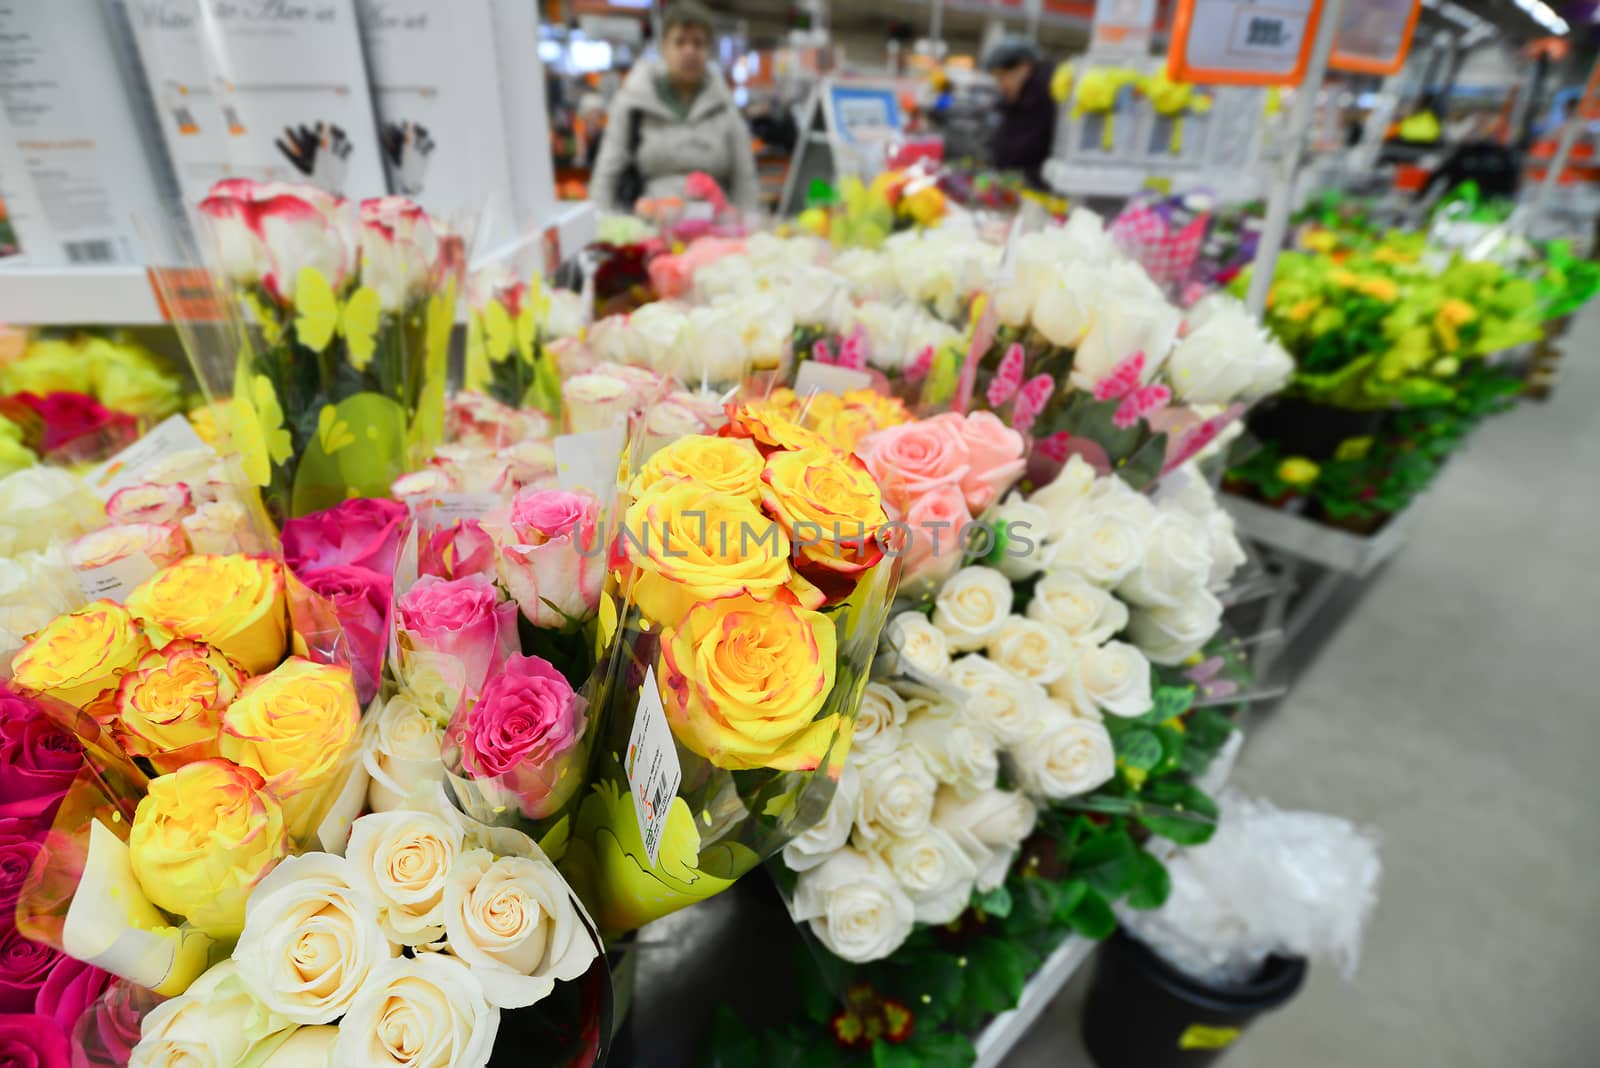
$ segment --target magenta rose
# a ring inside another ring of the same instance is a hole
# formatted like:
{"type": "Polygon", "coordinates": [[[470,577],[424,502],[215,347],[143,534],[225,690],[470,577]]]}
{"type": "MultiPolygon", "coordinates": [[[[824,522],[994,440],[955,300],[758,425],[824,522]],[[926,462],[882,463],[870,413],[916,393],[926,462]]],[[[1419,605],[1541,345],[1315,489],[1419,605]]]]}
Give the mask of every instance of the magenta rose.
{"type": "Polygon", "coordinates": [[[583,741],[586,725],[585,704],[562,674],[540,657],[514,655],[508,658],[501,673],[490,680],[460,729],[453,731],[461,748],[463,767],[491,797],[495,787],[508,792],[526,818],[537,819],[557,813],[582,781],[583,741]]]}
{"type": "Polygon", "coordinates": [[[34,820],[18,819],[2,819],[0,823],[0,925],[13,922],[16,905],[31,867],[40,849],[44,830],[34,820]]]}
{"type": "Polygon", "coordinates": [[[34,702],[0,684],[0,818],[34,818],[47,828],[82,763],[82,750],[75,738],[49,718],[34,702]]]}
{"type": "Polygon", "coordinates": [[[529,622],[544,629],[570,629],[591,617],[597,608],[605,573],[604,553],[597,528],[598,502],[592,494],[554,489],[528,489],[516,494],[508,521],[516,543],[500,547],[499,576],[529,622]]]}
{"type": "Polygon", "coordinates": [[[397,603],[397,622],[402,637],[412,648],[451,656],[463,666],[466,692],[472,696],[482,692],[485,682],[519,646],[515,603],[501,601],[495,583],[480,574],[446,581],[432,575],[420,578],[397,603]]]}
{"type": "Polygon", "coordinates": [[[391,621],[393,580],[392,573],[374,571],[364,567],[338,565],[309,571],[299,576],[307,587],[330,601],[349,646],[352,673],[360,703],[364,706],[376,695],[380,683],[391,621]]]}
{"type": "Polygon", "coordinates": [[[356,566],[392,575],[404,524],[409,513],[405,505],[391,500],[360,498],[344,502],[332,508],[288,521],[284,527],[282,540],[285,557],[291,568],[302,577],[309,571],[336,566],[356,566]]]}
{"type": "Polygon", "coordinates": [[[70,1046],[67,1035],[48,1017],[24,1014],[0,1016],[0,1066],[7,1068],[72,1068],[70,1046]]]}
{"type": "Polygon", "coordinates": [[[140,1024],[143,1017],[163,1000],[159,995],[134,983],[113,978],[105,993],[92,1004],[87,1012],[81,1015],[72,1033],[72,1068],[123,1068],[128,1064],[132,1050],[140,1041],[140,1024]]]}
{"type": "Polygon", "coordinates": [[[0,1012],[32,1012],[39,992],[52,971],[66,959],[58,950],[26,938],[13,927],[9,915],[0,934],[0,1012]]]}
{"type": "Polygon", "coordinates": [[[51,1018],[63,1034],[70,1035],[80,1018],[108,988],[115,978],[111,974],[86,963],[64,956],[46,979],[36,998],[35,1013],[51,1018]]]}
{"type": "Polygon", "coordinates": [[[475,574],[493,575],[495,567],[495,547],[493,539],[480,523],[474,520],[462,520],[436,528],[419,539],[419,573],[447,579],[453,579],[475,574]]]}
{"type": "Polygon", "coordinates": [[[44,430],[38,451],[43,455],[70,448],[75,456],[107,455],[123,447],[137,437],[137,421],[132,415],[108,409],[92,396],[73,392],[55,392],[42,396],[24,392],[13,395],[13,400],[32,410],[43,422],[44,430]]]}

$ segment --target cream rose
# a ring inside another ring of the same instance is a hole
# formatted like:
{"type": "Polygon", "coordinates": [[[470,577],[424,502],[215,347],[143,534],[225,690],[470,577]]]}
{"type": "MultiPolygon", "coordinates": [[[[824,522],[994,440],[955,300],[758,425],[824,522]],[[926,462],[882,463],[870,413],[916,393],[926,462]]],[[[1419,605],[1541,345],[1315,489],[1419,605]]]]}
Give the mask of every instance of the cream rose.
{"type": "Polygon", "coordinates": [[[1033,597],[1026,611],[1028,618],[1056,624],[1080,644],[1100,644],[1127,626],[1128,609],[1116,596],[1089,582],[1076,572],[1069,570],[1057,570],[1044,575],[1035,585],[1033,597]]]}
{"type": "Polygon", "coordinates": [[[346,1014],[376,968],[394,953],[378,924],[378,904],[365,888],[365,881],[350,860],[319,852],[285,859],[256,887],[248,902],[244,930],[233,954],[250,989],[267,1008],[301,1024],[327,1024],[346,1014]]]}
{"type": "Polygon", "coordinates": [[[140,1024],[140,1041],[130,1054],[128,1068],[233,1068],[243,1062],[252,1050],[294,1025],[291,1021],[266,1009],[252,994],[242,979],[240,965],[227,959],[209,969],[191,984],[186,992],[153,1008],[140,1024]]]}
{"type": "Polygon", "coordinates": [[[903,669],[908,667],[936,677],[942,674],[951,661],[948,639],[943,632],[919,612],[907,611],[893,617],[885,630],[891,662],[903,669]]]}
{"type": "Polygon", "coordinates": [[[1115,754],[1109,734],[1101,722],[1073,717],[1059,722],[1034,741],[1010,751],[1020,784],[1029,792],[1050,800],[1063,800],[1086,793],[1109,781],[1115,773],[1115,754]]]}
{"type": "Polygon", "coordinates": [[[1029,503],[1042,510],[1048,517],[1045,528],[1052,532],[1060,531],[1082,505],[1095,484],[1096,475],[1093,467],[1079,455],[1072,455],[1054,480],[1034,492],[1028,499],[1029,503]]]}
{"type": "Polygon", "coordinates": [[[335,1068],[333,1057],[339,1031],[337,1026],[323,1025],[298,1028],[260,1064],[258,1068],[335,1068]]]}
{"type": "Polygon", "coordinates": [[[888,957],[907,939],[915,921],[915,907],[883,859],[847,847],[834,854],[825,863],[800,875],[795,888],[793,911],[796,922],[808,922],[814,934],[832,954],[853,963],[864,963],[888,957]]]}
{"type": "Polygon", "coordinates": [[[83,602],[72,570],[66,561],[62,549],[58,546],[41,552],[28,552],[16,557],[0,557],[0,655],[21,647],[31,635],[41,629],[57,616],[66,613],[83,602]]]}
{"type": "Polygon", "coordinates": [[[854,763],[846,762],[842,769],[828,808],[822,818],[784,846],[783,859],[788,868],[797,872],[808,870],[822,863],[849,840],[860,805],[862,786],[860,772],[854,763]]]}
{"type": "Polygon", "coordinates": [[[936,799],[933,822],[961,848],[975,867],[977,890],[987,892],[1002,884],[1021,844],[1033,831],[1037,816],[1036,806],[1021,793],[992,789],[965,798],[950,788],[941,788],[936,799]]]}
{"type": "Polygon", "coordinates": [[[454,957],[430,953],[411,958],[400,957],[385,961],[375,969],[343,1020],[333,1054],[336,1065],[408,1068],[484,1068],[492,1052],[500,1020],[498,1011],[489,1005],[480,981],[469,967],[454,957]]]}
{"type": "Polygon", "coordinates": [[[981,722],[950,702],[913,698],[907,702],[908,718],[905,730],[905,745],[940,783],[951,785],[963,793],[974,793],[993,786],[998,776],[998,758],[994,737],[981,722]]]}
{"type": "Polygon", "coordinates": [[[899,746],[902,728],[906,720],[907,712],[904,701],[892,687],[880,682],[869,682],[864,689],[855,723],[850,757],[860,760],[892,754],[899,746]]]}
{"type": "Polygon", "coordinates": [[[367,796],[368,808],[374,812],[385,812],[407,807],[408,798],[431,792],[436,784],[443,781],[444,769],[441,759],[443,728],[422,711],[410,696],[400,692],[386,702],[364,740],[363,763],[371,779],[367,796]]]}
{"type": "Polygon", "coordinates": [[[1075,348],[1082,342],[1095,320],[1097,307],[1101,302],[1101,284],[1093,266],[1084,263],[1072,262],[1057,265],[1043,276],[1031,307],[1031,316],[1034,327],[1052,344],[1060,347],[1075,348]]]}
{"type": "Polygon", "coordinates": [[[915,920],[920,923],[939,924],[952,922],[967,908],[978,873],[976,865],[951,836],[937,826],[930,826],[907,838],[890,838],[879,847],[878,853],[913,903],[915,920]]]}
{"type": "Polygon", "coordinates": [[[1210,538],[1202,525],[1185,512],[1170,509],[1158,512],[1153,524],[1146,533],[1145,552],[1140,562],[1117,587],[1118,596],[1131,604],[1148,607],[1174,607],[1184,602],[1192,592],[1205,586],[1211,572],[1210,538]]]}
{"type": "Polygon", "coordinates": [[[856,830],[862,841],[869,844],[886,835],[909,836],[924,828],[929,821],[938,783],[919,758],[908,752],[899,753],[859,765],[862,789],[855,818],[856,830]]]}
{"type": "Polygon", "coordinates": [[[1174,666],[1199,650],[1216,632],[1220,625],[1223,608],[1215,596],[1201,589],[1192,593],[1187,601],[1175,607],[1154,607],[1133,612],[1127,635],[1154,663],[1174,666]]]}
{"type": "Polygon", "coordinates": [[[476,849],[464,853],[449,876],[444,908],[448,950],[474,971],[491,1006],[521,1009],[549,996],[556,982],[576,980],[586,972],[599,952],[575,905],[565,880],[548,860],[514,856],[496,858],[486,850],[476,849]]]}
{"type": "Polygon", "coordinates": [[[1059,541],[1052,546],[1050,556],[1051,569],[1074,571],[1094,585],[1109,589],[1114,588],[1138,566],[1145,552],[1144,532],[1137,524],[1118,515],[1098,510],[1082,511],[1064,527],[1059,541]]]}
{"type": "Polygon", "coordinates": [[[1022,679],[1046,686],[1062,677],[1071,668],[1076,651],[1071,638],[1063,629],[1055,624],[1013,615],[1007,619],[987,645],[988,657],[1001,667],[1022,679]]]}
{"type": "Polygon", "coordinates": [[[1104,712],[1121,717],[1137,717],[1149,711],[1152,705],[1150,667],[1145,655],[1134,646],[1121,642],[1113,641],[1097,647],[1086,647],[1081,650],[1074,669],[1069,676],[1075,687],[1074,694],[1082,697],[1073,704],[1081,709],[1091,704],[1104,712]]]}
{"type": "Polygon", "coordinates": [[[413,946],[433,942],[444,932],[446,883],[462,849],[463,833],[460,826],[430,814],[413,811],[394,811],[366,815],[353,822],[346,854],[362,882],[362,887],[378,904],[377,922],[390,942],[413,946]]]}
{"type": "Polygon", "coordinates": [[[1025,580],[1040,572],[1045,566],[1044,542],[1053,534],[1051,515],[1038,504],[1023,499],[1019,493],[1014,492],[994,509],[992,518],[994,525],[1004,536],[1004,549],[996,566],[1000,572],[1013,581],[1025,580]]]}
{"type": "Polygon", "coordinates": [[[641,362],[659,371],[670,370],[678,345],[687,325],[688,318],[679,307],[667,302],[653,302],[640,307],[627,318],[628,328],[632,336],[631,355],[634,359],[624,362],[641,362]]]}
{"type": "Polygon", "coordinates": [[[983,647],[1010,615],[1013,597],[1010,580],[1000,571],[989,567],[975,565],[960,569],[947,580],[936,597],[931,622],[947,636],[949,650],[964,652],[983,647]]]}
{"type": "Polygon", "coordinates": [[[954,661],[945,677],[965,693],[969,712],[985,725],[998,743],[1005,746],[1019,744],[1036,733],[1039,710],[1047,700],[1046,692],[1039,684],[1020,678],[982,655],[971,654],[954,661]]]}

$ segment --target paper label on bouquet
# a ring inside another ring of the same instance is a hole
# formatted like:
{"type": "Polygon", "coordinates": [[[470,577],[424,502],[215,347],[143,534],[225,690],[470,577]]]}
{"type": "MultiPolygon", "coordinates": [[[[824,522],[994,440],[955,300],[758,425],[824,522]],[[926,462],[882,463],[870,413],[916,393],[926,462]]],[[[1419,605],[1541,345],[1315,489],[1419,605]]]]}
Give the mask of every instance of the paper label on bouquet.
{"type": "Polygon", "coordinates": [[[79,570],[76,574],[85,598],[90,601],[105,599],[122,604],[133,589],[155,574],[158,569],[152,560],[143,553],[135,553],[104,566],[79,570]]]}
{"type": "Polygon", "coordinates": [[[871,375],[864,371],[822,363],[816,360],[806,360],[801,362],[796,378],[794,389],[795,394],[802,398],[813,392],[821,392],[840,395],[853,390],[870,388],[872,381],[871,375]]]}
{"type": "Polygon", "coordinates": [[[414,511],[420,525],[431,531],[446,527],[461,521],[479,521],[505,503],[499,494],[489,493],[450,493],[422,499],[415,504],[414,511]]]}
{"type": "Polygon", "coordinates": [[[625,762],[625,766],[641,838],[652,868],[656,863],[662,834],[681,779],[681,768],[652,667],[647,670],[642,686],[625,762]]]}
{"type": "Polygon", "coordinates": [[[611,427],[559,436],[554,439],[557,484],[564,490],[587,490],[604,500],[615,490],[618,479],[618,469],[625,441],[625,425],[619,424],[611,427]]]}
{"type": "Polygon", "coordinates": [[[177,453],[208,447],[183,415],[174,415],[158,425],[138,441],[118,453],[91,471],[87,480],[90,487],[103,500],[107,500],[120,489],[147,481],[146,473],[158,463],[177,453]]]}

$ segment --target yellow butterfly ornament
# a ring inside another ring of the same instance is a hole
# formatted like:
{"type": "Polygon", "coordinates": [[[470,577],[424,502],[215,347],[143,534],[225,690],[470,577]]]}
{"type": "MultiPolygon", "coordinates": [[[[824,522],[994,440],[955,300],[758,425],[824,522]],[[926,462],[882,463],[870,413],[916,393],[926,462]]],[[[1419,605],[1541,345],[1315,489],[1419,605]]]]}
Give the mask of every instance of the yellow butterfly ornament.
{"type": "Polygon", "coordinates": [[[336,334],[345,337],[350,361],[357,371],[364,371],[373,358],[382,311],[380,299],[375,288],[363,285],[354,290],[346,301],[340,301],[324,274],[312,267],[304,267],[299,271],[294,302],[297,315],[295,322],[296,335],[301,344],[318,353],[323,352],[336,334]]]}

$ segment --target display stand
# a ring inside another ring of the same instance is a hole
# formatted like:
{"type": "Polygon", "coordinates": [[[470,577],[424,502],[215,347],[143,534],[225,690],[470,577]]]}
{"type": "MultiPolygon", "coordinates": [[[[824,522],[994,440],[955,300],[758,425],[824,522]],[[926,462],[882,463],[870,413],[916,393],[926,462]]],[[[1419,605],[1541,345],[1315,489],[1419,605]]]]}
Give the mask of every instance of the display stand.
{"type": "Polygon", "coordinates": [[[820,79],[807,101],[801,124],[801,137],[790,165],[778,203],[779,217],[793,216],[806,208],[806,196],[814,180],[834,183],[841,175],[852,174],[867,178],[883,168],[886,147],[904,130],[904,118],[899,105],[897,83],[889,79],[862,79],[833,76],[820,79]]]}

